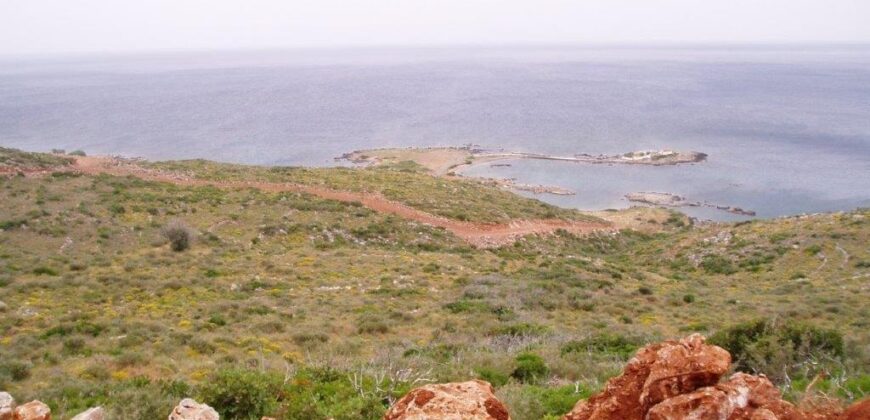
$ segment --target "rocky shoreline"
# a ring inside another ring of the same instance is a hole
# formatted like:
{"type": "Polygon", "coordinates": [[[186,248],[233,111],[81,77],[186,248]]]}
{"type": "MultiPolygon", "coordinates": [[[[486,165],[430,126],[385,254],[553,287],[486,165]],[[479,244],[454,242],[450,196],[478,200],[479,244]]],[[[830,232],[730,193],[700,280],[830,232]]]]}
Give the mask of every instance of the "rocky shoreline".
{"type": "Polygon", "coordinates": [[[624,195],[628,201],[656,206],[675,207],[706,207],[728,212],[734,214],[745,216],[756,216],[756,212],[752,210],[748,210],[738,207],[723,205],[719,205],[707,202],[691,201],[684,197],[675,194],[659,192],[636,192],[624,195]]]}
{"type": "MultiPolygon", "coordinates": [[[[706,160],[707,154],[699,152],[680,152],[667,149],[638,151],[615,155],[576,154],[572,156],[561,156],[521,152],[497,151],[487,150],[471,144],[459,147],[395,148],[360,150],[347,153],[335,158],[336,161],[347,161],[357,165],[375,166],[406,161],[412,161],[422,166],[434,176],[461,176],[460,170],[476,164],[489,163],[491,167],[512,166],[501,161],[521,159],[547,160],[596,164],[621,164],[657,166],[696,163],[706,160]]],[[[487,179],[502,187],[539,194],[574,195],[575,192],[561,187],[518,183],[513,179],[498,179],[487,179]]]]}

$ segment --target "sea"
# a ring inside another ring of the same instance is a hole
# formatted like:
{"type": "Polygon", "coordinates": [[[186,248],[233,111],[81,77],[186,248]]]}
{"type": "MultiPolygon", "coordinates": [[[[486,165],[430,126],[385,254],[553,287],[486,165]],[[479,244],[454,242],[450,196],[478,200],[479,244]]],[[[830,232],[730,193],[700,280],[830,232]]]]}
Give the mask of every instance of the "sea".
{"type": "MultiPolygon", "coordinates": [[[[509,178],[519,183],[556,186],[576,192],[568,196],[519,192],[560,206],[592,210],[629,207],[625,194],[644,191],[674,193],[689,200],[753,210],[761,218],[870,207],[870,45],[796,45],[782,46],[694,45],[690,46],[541,46],[320,49],[179,52],[0,57],[0,145],[34,151],[82,149],[90,154],[114,154],[155,160],[200,158],[245,164],[331,166],[349,164],[334,159],[349,151],[372,148],[476,145],[484,149],[563,155],[586,153],[594,155],[665,149],[705,152],[709,159],[697,164],[670,166],[599,165],[537,160],[504,161],[510,166],[484,164],[467,169],[464,175],[509,178]]],[[[680,209],[699,219],[740,220],[750,218],[706,207],[680,209]]]]}

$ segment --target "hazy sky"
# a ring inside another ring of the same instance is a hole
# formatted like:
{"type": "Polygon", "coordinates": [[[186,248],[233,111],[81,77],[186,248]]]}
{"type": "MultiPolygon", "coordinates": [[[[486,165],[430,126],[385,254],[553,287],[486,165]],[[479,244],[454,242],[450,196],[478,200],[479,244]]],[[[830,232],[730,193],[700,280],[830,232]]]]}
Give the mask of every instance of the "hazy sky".
{"type": "Polygon", "coordinates": [[[595,44],[608,43],[782,43],[827,42],[870,43],[870,0],[427,0],[41,0],[0,0],[0,54],[30,54],[113,51],[386,45],[521,44],[548,43],[595,44]]]}

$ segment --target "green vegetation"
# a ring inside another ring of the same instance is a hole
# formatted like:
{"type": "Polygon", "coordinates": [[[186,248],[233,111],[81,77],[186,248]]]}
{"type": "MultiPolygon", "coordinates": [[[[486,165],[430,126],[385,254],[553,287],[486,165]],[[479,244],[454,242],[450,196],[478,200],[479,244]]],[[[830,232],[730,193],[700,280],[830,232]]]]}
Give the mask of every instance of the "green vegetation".
{"type": "Polygon", "coordinates": [[[422,167],[411,161],[362,169],[340,168],[268,167],[221,164],[202,160],[149,163],[152,168],[190,174],[203,179],[227,181],[262,181],[290,183],[359,192],[373,192],[381,194],[387,198],[430,213],[461,221],[504,222],[518,218],[559,218],[569,220],[599,220],[576,210],[559,208],[536,200],[523,198],[504,190],[485,185],[474,179],[447,179],[428,175],[422,167]]]}
{"type": "Polygon", "coordinates": [[[844,339],[841,333],[833,329],[825,329],[804,323],[769,321],[771,320],[756,320],[750,322],[742,323],[722,330],[710,337],[710,342],[719,345],[730,352],[737,370],[753,373],[767,373],[774,378],[783,380],[787,377],[812,377],[820,372],[833,370],[842,364],[845,351],[844,339]]]}
{"type": "MultiPolygon", "coordinates": [[[[178,252],[183,251],[189,248],[194,238],[194,234],[190,228],[180,220],[172,220],[162,228],[161,232],[164,237],[169,242],[171,250],[178,252]]],[[[208,269],[206,273],[206,277],[216,277],[216,272],[212,269],[208,269]]]]}
{"type": "MultiPolygon", "coordinates": [[[[196,397],[221,410],[225,418],[270,415],[283,419],[379,418],[391,402],[420,383],[466,380],[476,376],[492,382],[516,419],[558,416],[618,372],[635,350],[649,342],[701,332],[732,351],[741,368],[770,375],[791,396],[801,393],[818,372],[828,374],[819,386],[845,399],[867,395],[870,333],[866,262],[870,260],[870,210],[733,224],[676,224],[673,212],[639,209],[612,214],[634,222],[640,229],[578,237],[566,233],[524,238],[511,246],[476,250],[444,230],[377,213],[357,204],[326,200],[302,193],[272,193],[250,188],[185,187],[133,178],[60,174],[37,177],[0,176],[0,355],[0,387],[22,401],[37,398],[49,404],[58,418],[67,418],[90,406],[103,405],[118,419],[161,419],[181,397],[196,397]],[[197,243],[177,253],[163,229],[175,219],[184,224],[197,243]],[[233,412],[229,395],[242,399],[251,412],[233,412]]],[[[194,161],[151,164],[214,179],[254,178],[372,191],[448,217],[490,221],[539,217],[584,218],[579,212],[552,208],[475,182],[429,177],[408,166],[358,170],[347,169],[257,168],[194,161]]],[[[27,167],[65,157],[14,152],[14,164],[27,167]]]]}
{"type": "Polygon", "coordinates": [[[0,147],[0,167],[19,169],[50,168],[66,165],[72,162],[71,158],[52,154],[34,153],[25,152],[15,149],[0,147]]]}

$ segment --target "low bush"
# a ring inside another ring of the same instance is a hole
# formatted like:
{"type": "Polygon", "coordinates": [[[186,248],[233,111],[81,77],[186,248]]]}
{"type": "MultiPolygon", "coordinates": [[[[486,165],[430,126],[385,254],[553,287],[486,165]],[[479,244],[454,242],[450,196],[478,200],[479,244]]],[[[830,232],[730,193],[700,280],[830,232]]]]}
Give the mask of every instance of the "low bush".
{"type": "Polygon", "coordinates": [[[164,238],[169,241],[172,250],[178,252],[188,249],[192,244],[194,237],[193,231],[183,222],[179,220],[173,220],[168,223],[161,229],[161,233],[164,238]]]}
{"type": "Polygon", "coordinates": [[[244,420],[250,419],[255,420],[267,415],[272,415],[277,405],[277,397],[282,386],[282,378],[274,373],[266,373],[252,370],[234,369],[223,369],[216,373],[198,388],[199,399],[219,412],[221,418],[244,420]]]}
{"type": "Polygon", "coordinates": [[[631,338],[620,335],[612,334],[602,334],[582,340],[573,340],[568,342],[561,347],[561,351],[562,355],[573,353],[581,353],[585,352],[596,353],[604,355],[616,355],[621,359],[625,360],[632,356],[643,343],[643,341],[637,338],[631,338]]]}
{"type": "Polygon", "coordinates": [[[528,352],[524,352],[519,354],[516,358],[516,367],[511,375],[514,378],[524,383],[538,383],[546,379],[549,374],[549,369],[542,357],[536,354],[528,352]]]}
{"type": "Polygon", "coordinates": [[[528,323],[520,323],[516,324],[512,324],[496,328],[491,331],[489,335],[499,335],[522,336],[538,336],[546,334],[549,330],[546,326],[528,323]]]}
{"type": "Polygon", "coordinates": [[[491,383],[495,387],[499,387],[503,386],[508,383],[510,377],[508,374],[493,368],[486,367],[482,367],[475,370],[477,374],[481,379],[491,383]]]}
{"type": "Polygon", "coordinates": [[[723,274],[728,275],[738,272],[731,260],[725,257],[718,255],[707,255],[702,260],[700,266],[707,272],[711,274],[723,274]]]}
{"type": "Polygon", "coordinates": [[[803,323],[793,322],[783,322],[761,319],[736,325],[719,331],[709,338],[709,342],[722,347],[730,352],[737,370],[752,373],[765,373],[776,381],[788,377],[812,375],[812,369],[825,369],[822,362],[829,361],[835,362],[843,357],[845,349],[843,335],[834,329],[826,329],[803,323]]]}

